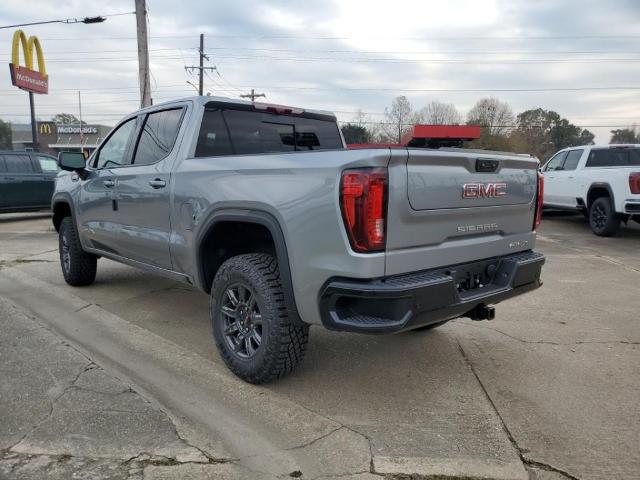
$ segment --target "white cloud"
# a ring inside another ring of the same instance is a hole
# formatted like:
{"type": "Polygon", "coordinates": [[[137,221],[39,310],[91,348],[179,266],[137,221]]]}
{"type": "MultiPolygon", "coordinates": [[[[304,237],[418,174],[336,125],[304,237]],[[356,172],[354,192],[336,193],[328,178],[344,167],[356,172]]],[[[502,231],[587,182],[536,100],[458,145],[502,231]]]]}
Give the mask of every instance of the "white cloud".
{"type": "MultiPolygon", "coordinates": [[[[148,0],[153,94],[156,101],[193,93],[184,65],[195,64],[199,32],[205,32],[207,53],[220,71],[205,78],[206,90],[231,97],[253,86],[266,92],[271,102],[347,112],[361,109],[367,112],[382,112],[396,94],[406,94],[416,109],[433,100],[452,102],[464,113],[482,96],[493,95],[509,102],[516,112],[535,107],[552,108],[578,125],[606,125],[595,129],[599,141],[608,141],[609,125],[627,125],[640,121],[638,91],[528,92],[428,92],[423,89],[473,90],[526,88],[640,86],[640,58],[637,53],[640,37],[614,38],[610,35],[636,36],[640,4],[633,1],[605,2],[586,5],[581,1],[517,1],[495,0],[426,1],[295,0],[191,1],[148,0]],[[577,63],[596,59],[600,63],[577,63]],[[548,62],[556,58],[572,61],[548,62]]],[[[122,15],[96,25],[50,25],[27,27],[26,32],[41,37],[51,81],[51,95],[37,97],[37,114],[43,119],[61,111],[77,112],[77,88],[83,88],[83,112],[89,119],[113,124],[119,116],[135,109],[138,103],[135,17],[122,15]]],[[[48,0],[4,0],[0,9],[0,24],[131,11],[131,0],[118,0],[89,7],[81,0],[52,2],[48,0]]],[[[7,68],[0,68],[0,118],[24,122],[29,118],[26,94],[11,87],[7,68]]],[[[0,62],[9,62],[12,30],[0,30],[0,62]]],[[[354,115],[340,112],[338,117],[347,121],[354,115]]]]}

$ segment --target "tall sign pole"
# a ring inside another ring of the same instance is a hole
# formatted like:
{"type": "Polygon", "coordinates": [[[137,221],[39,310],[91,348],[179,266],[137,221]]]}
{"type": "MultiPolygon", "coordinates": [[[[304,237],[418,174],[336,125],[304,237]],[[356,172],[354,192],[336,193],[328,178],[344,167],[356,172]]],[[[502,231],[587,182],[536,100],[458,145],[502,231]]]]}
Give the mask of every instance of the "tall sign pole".
{"type": "Polygon", "coordinates": [[[37,123],[35,115],[34,95],[32,91],[28,92],[30,107],[31,133],[32,131],[32,147],[34,151],[39,151],[39,145],[37,131],[37,123]]]}
{"type": "Polygon", "coordinates": [[[140,96],[141,107],[143,108],[152,105],[150,86],[149,57],[148,52],[147,20],[146,13],[146,0],[135,0],[135,7],[137,30],[138,58],[139,64],[139,74],[140,96]]]}
{"type": "Polygon", "coordinates": [[[12,47],[12,59],[9,65],[12,84],[17,87],[29,93],[30,110],[32,137],[32,146],[35,151],[39,150],[35,112],[34,93],[44,94],[48,94],[48,76],[46,71],[43,53],[40,43],[37,37],[31,35],[28,39],[22,30],[18,30],[13,34],[12,47]],[[34,70],[33,59],[35,49],[38,65],[38,70],[34,70]],[[22,48],[25,65],[20,65],[20,46],[22,48]]]}

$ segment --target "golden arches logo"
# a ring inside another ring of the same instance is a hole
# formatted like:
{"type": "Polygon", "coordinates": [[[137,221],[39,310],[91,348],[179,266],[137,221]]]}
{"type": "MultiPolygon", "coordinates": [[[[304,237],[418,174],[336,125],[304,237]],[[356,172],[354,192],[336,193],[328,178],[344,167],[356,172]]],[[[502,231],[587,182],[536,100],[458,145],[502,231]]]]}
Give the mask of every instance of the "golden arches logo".
{"type": "Polygon", "coordinates": [[[39,128],[40,134],[46,134],[51,135],[52,133],[51,123],[41,123],[39,128]]]}
{"type": "Polygon", "coordinates": [[[19,88],[36,93],[48,93],[48,76],[46,72],[44,57],[41,45],[37,37],[33,36],[27,38],[22,30],[18,30],[13,34],[12,47],[12,63],[10,63],[10,67],[12,83],[19,88]],[[37,59],[38,71],[34,70],[33,60],[34,50],[37,59]],[[25,66],[20,65],[20,46],[22,48],[25,66]]]}

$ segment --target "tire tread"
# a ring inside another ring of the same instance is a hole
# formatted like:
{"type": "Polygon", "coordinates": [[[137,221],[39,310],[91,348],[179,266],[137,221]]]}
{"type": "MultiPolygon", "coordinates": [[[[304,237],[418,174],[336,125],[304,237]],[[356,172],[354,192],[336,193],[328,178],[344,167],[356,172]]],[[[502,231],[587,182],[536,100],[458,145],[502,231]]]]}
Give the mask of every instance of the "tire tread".
{"type": "MultiPolygon", "coordinates": [[[[216,274],[211,291],[211,314],[212,322],[217,321],[215,306],[215,299],[229,280],[231,274],[236,272],[249,279],[255,285],[266,290],[261,292],[268,304],[266,309],[271,313],[269,338],[262,346],[266,348],[262,363],[255,369],[248,369],[229,352],[223,339],[215,337],[221,355],[228,367],[238,376],[251,383],[259,384],[274,381],[290,373],[304,358],[308,341],[309,326],[293,320],[288,314],[285,300],[285,296],[280,277],[280,272],[276,258],[270,254],[260,253],[249,253],[233,257],[224,262],[216,274]]],[[[214,324],[214,337],[216,334],[216,329],[214,324]]]]}
{"type": "Polygon", "coordinates": [[[59,229],[59,251],[62,270],[65,281],[72,286],[86,286],[92,284],[95,280],[97,269],[97,258],[95,255],[85,252],[82,248],[79,237],[72,218],[68,216],[62,220],[59,229]],[[71,259],[71,267],[69,272],[66,272],[62,263],[62,236],[68,232],[67,238],[71,259]]]}

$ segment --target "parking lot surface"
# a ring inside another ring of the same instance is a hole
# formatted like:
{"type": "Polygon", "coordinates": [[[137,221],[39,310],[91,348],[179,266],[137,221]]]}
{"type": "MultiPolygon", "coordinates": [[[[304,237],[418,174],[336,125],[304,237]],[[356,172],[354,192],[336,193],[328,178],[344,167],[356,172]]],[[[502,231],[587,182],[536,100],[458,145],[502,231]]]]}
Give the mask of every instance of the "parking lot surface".
{"type": "MultiPolygon", "coordinates": [[[[312,327],[307,359],[291,376],[271,385],[257,387],[243,383],[226,370],[213,345],[208,317],[208,297],[194,289],[103,259],[99,261],[95,285],[72,289],[63,282],[57,255],[57,238],[46,215],[0,215],[0,297],[8,306],[71,345],[101,371],[120,382],[167,417],[176,433],[175,438],[203,453],[205,460],[185,459],[169,449],[162,455],[170,460],[143,462],[117,472],[154,478],[256,478],[277,476],[377,478],[402,474],[499,479],[638,478],[640,429],[640,329],[637,315],[640,308],[640,227],[631,225],[614,238],[594,237],[581,215],[546,215],[536,249],[547,255],[542,289],[498,305],[496,320],[481,322],[459,319],[431,331],[382,336],[342,334],[312,327]]],[[[66,438],[101,436],[101,431],[61,429],[58,436],[48,427],[49,436],[31,442],[32,450],[8,437],[0,439],[0,452],[10,460],[20,455],[95,456],[95,452],[78,452],[66,438]]],[[[6,388],[0,398],[0,419],[14,416],[15,400],[6,388]]],[[[25,430],[45,427],[27,414],[19,419],[25,430]]],[[[120,466],[128,460],[119,452],[108,457],[120,466]]]]}

